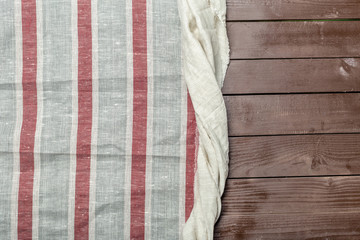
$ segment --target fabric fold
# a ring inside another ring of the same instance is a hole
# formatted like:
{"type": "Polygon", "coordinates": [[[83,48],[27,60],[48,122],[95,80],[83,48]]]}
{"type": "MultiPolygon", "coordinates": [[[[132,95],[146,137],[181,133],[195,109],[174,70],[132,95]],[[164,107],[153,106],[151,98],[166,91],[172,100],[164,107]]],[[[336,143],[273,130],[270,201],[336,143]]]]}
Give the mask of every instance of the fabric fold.
{"type": "Polygon", "coordinates": [[[225,25],[225,0],[60,0],[56,1],[38,0],[17,0],[0,2],[0,60],[4,63],[0,67],[0,131],[2,135],[0,142],[0,172],[4,178],[0,186],[0,236],[7,239],[156,239],[212,239],[214,225],[220,214],[222,193],[227,175],[228,153],[227,119],[221,89],[228,62],[228,44],[225,25]]]}
{"type": "Polygon", "coordinates": [[[182,44],[184,76],[195,111],[197,125],[199,132],[199,143],[197,163],[197,170],[195,175],[194,194],[194,206],[191,214],[183,230],[183,239],[213,239],[214,225],[219,217],[221,210],[221,200],[228,172],[228,138],[226,109],[221,91],[229,59],[229,46],[226,31],[225,15],[226,11],[225,0],[178,0],[182,32],[182,44]]]}

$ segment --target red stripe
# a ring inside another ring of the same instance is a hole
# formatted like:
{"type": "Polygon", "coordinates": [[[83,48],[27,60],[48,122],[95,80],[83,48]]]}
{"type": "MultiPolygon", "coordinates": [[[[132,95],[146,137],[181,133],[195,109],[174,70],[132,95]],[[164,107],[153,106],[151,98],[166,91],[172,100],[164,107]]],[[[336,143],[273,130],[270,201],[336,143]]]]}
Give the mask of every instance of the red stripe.
{"type": "Polygon", "coordinates": [[[193,207],[194,201],[194,177],[195,173],[197,156],[196,151],[198,142],[196,137],[197,129],[195,113],[191,99],[188,93],[187,110],[188,108],[187,117],[187,126],[186,149],[186,179],[185,202],[185,220],[187,221],[191,213],[193,207]]]}
{"type": "Polygon", "coordinates": [[[23,49],[23,73],[22,77],[23,97],[23,120],[20,137],[20,175],[19,184],[18,207],[18,239],[32,239],[32,215],[33,195],[34,159],[34,148],[37,114],[37,90],[36,85],[37,63],[36,9],[36,0],[22,0],[22,19],[23,49]]]}
{"type": "Polygon", "coordinates": [[[144,223],[145,201],[145,186],[146,164],[147,111],[147,37],[146,0],[133,0],[133,67],[133,89],[134,93],[133,100],[133,128],[132,151],[132,164],[131,187],[131,215],[130,238],[133,239],[144,239],[144,223]]]}
{"type": "Polygon", "coordinates": [[[77,158],[75,192],[75,226],[74,235],[75,239],[88,239],[89,221],[89,196],[91,152],[91,140],[92,118],[92,43],[91,20],[91,0],[78,0],[78,121],[77,144],[77,158]]]}

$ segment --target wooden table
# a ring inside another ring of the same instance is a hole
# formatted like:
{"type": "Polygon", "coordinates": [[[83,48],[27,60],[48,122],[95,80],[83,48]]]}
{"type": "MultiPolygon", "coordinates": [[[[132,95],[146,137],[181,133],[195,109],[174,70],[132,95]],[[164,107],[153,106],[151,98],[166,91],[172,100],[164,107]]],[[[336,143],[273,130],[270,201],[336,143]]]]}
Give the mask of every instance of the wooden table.
{"type": "Polygon", "coordinates": [[[231,61],[223,90],[228,113],[230,144],[230,171],[224,196],[222,215],[216,226],[215,239],[258,239],[264,240],[329,239],[360,240],[360,234],[360,18],[360,0],[227,0],[228,10],[228,32],[231,50],[231,61]]]}

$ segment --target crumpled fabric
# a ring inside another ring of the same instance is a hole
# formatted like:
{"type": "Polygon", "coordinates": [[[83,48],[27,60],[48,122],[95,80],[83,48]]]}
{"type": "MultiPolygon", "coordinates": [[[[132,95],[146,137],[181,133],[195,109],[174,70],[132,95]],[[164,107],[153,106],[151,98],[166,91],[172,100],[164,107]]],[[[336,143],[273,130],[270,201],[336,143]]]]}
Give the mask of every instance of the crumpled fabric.
{"type": "Polygon", "coordinates": [[[0,197],[0,239],[171,239],[212,239],[214,225],[220,214],[222,195],[227,174],[228,148],[226,110],[220,89],[223,81],[228,61],[228,44],[225,25],[225,0],[7,0],[0,2],[0,197]]]}
{"type": "Polygon", "coordinates": [[[199,144],[197,166],[197,171],[195,175],[194,198],[194,208],[183,230],[183,239],[213,239],[214,225],[221,214],[221,200],[228,172],[228,148],[229,150],[226,110],[221,90],[229,60],[229,46],[226,31],[225,15],[226,11],[226,2],[222,0],[178,0],[182,31],[182,47],[184,62],[184,76],[194,106],[199,134],[199,144]]]}

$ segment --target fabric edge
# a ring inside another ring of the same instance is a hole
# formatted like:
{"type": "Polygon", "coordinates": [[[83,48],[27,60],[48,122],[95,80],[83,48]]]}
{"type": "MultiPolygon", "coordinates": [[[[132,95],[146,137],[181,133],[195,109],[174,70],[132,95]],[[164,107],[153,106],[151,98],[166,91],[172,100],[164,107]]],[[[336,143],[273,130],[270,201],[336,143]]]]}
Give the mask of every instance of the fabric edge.
{"type": "Polygon", "coordinates": [[[195,109],[197,125],[199,132],[199,140],[197,164],[194,187],[194,206],[191,214],[183,229],[183,239],[213,239],[214,226],[221,213],[221,197],[223,193],[228,172],[228,136],[226,110],[221,90],[229,61],[229,45],[226,30],[225,14],[226,10],[226,4],[224,0],[178,0],[179,13],[181,22],[182,36],[182,49],[184,61],[184,70],[185,80],[195,109]]]}

